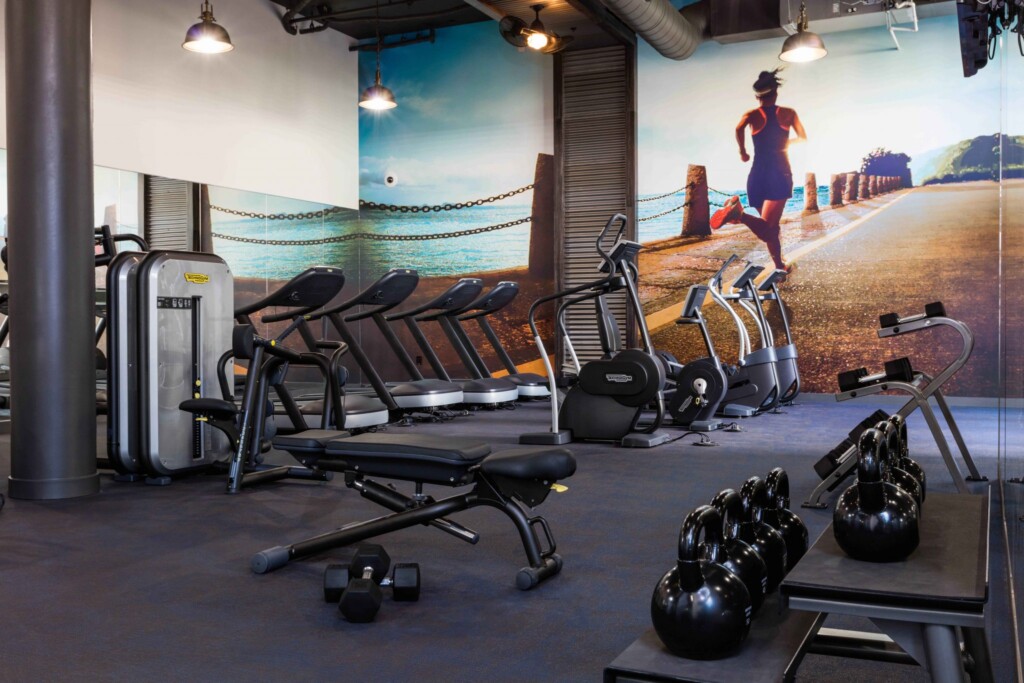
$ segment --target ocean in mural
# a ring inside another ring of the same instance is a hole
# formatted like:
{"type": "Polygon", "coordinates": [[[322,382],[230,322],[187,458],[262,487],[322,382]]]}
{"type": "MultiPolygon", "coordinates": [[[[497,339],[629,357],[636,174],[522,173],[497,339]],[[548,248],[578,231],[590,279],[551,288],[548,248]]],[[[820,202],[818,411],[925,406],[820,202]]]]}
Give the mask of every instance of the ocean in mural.
{"type": "Polygon", "coordinates": [[[465,232],[519,221],[530,216],[531,206],[517,204],[475,207],[437,214],[364,211],[360,217],[355,211],[322,219],[278,221],[255,218],[220,219],[215,222],[215,234],[248,240],[297,242],[301,244],[273,244],[273,259],[267,259],[265,249],[253,249],[253,242],[232,240],[215,236],[215,250],[231,264],[236,276],[279,280],[288,279],[312,265],[335,265],[373,275],[397,266],[415,268],[423,277],[454,276],[470,272],[500,271],[521,267],[528,261],[530,223],[526,222],[475,234],[465,232]],[[449,236],[427,239],[439,235],[449,236]]]}

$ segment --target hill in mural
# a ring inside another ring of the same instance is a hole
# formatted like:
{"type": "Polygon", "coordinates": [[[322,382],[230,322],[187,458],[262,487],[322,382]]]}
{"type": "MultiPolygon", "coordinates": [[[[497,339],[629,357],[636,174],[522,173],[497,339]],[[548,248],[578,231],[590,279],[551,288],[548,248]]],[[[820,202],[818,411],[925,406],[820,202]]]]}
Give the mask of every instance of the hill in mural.
{"type": "MultiPolygon", "coordinates": [[[[933,159],[931,173],[924,179],[923,184],[950,183],[978,180],[994,180],[1000,178],[1000,134],[995,134],[962,141],[944,149],[933,159]]],[[[1008,178],[1024,177],[1024,136],[1003,136],[1001,153],[1003,157],[1002,176],[1008,178]]]]}

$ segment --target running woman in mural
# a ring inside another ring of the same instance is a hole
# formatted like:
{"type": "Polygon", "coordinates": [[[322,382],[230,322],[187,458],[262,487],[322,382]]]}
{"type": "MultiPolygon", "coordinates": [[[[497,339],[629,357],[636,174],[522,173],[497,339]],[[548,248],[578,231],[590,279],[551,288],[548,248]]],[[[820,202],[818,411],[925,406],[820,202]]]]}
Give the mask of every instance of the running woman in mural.
{"type": "Polygon", "coordinates": [[[794,267],[783,260],[780,236],[780,221],[788,199],[793,196],[793,178],[787,153],[788,146],[792,143],[806,140],[806,133],[795,110],[777,105],[778,90],[783,81],[778,77],[779,68],[772,71],[762,71],[753,87],[760,106],[745,113],[736,128],[736,139],[742,161],[747,163],[751,158],[746,149],[746,129],[750,128],[753,147],[753,161],[747,183],[747,194],[749,205],[758,210],[760,217],[745,213],[739,196],[733,196],[711,218],[711,229],[717,229],[726,223],[743,223],[765,244],[776,268],[791,272],[794,267]],[[795,132],[796,138],[791,138],[791,131],[795,132]]]}

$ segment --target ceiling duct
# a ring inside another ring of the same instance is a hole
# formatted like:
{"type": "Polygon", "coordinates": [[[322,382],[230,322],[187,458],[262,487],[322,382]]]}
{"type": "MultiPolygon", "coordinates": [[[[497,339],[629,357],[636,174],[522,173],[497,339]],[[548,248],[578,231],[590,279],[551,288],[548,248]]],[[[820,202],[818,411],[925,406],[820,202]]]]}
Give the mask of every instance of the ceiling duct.
{"type": "Polygon", "coordinates": [[[677,11],[668,0],[603,0],[605,4],[626,24],[637,34],[664,56],[676,60],[684,60],[691,56],[705,38],[708,18],[709,0],[704,0],[677,11]]]}

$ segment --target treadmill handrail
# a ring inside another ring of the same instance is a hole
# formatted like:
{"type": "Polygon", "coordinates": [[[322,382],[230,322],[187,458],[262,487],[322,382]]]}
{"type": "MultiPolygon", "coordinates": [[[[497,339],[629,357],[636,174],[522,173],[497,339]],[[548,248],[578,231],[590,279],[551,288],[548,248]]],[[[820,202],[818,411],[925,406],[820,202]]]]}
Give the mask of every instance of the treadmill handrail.
{"type": "Polygon", "coordinates": [[[438,296],[416,307],[385,316],[385,321],[392,322],[419,315],[431,311],[447,309],[450,305],[445,303],[450,301],[460,288],[473,287],[478,288],[473,295],[474,299],[484,287],[481,278],[461,278],[438,296]]]}
{"type": "Polygon", "coordinates": [[[324,309],[310,320],[314,320],[337,313],[341,313],[357,306],[363,306],[362,310],[344,318],[348,323],[371,317],[375,313],[382,313],[392,309],[406,301],[415,291],[419,283],[419,273],[414,269],[392,268],[373,283],[365,288],[353,297],[334,306],[324,309]],[[398,277],[404,277],[408,279],[413,279],[414,284],[402,298],[390,304],[384,305],[369,303],[361,300],[368,295],[368,293],[380,288],[383,282],[398,277]]]}

